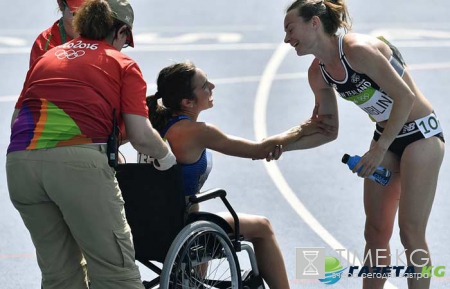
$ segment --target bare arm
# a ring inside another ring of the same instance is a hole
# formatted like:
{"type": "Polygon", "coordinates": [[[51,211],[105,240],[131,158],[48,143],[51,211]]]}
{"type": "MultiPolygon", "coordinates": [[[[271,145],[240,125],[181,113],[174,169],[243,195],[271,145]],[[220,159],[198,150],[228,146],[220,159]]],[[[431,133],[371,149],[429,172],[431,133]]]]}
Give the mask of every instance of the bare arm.
{"type": "Polygon", "coordinates": [[[220,130],[220,129],[213,125],[205,123],[197,123],[200,127],[197,131],[196,141],[201,143],[201,146],[216,151],[229,155],[246,158],[260,159],[265,158],[268,154],[277,144],[277,140],[274,139],[258,142],[226,134],[220,130]]]}
{"type": "Polygon", "coordinates": [[[328,133],[316,133],[304,136],[300,138],[295,142],[284,147],[285,151],[313,148],[335,140],[338,135],[339,120],[338,119],[338,111],[335,91],[323,80],[319,67],[318,60],[315,58],[308,71],[308,76],[310,85],[315,97],[316,104],[312,116],[308,121],[313,121],[325,115],[329,116],[320,120],[333,129],[328,129],[328,133]]]}
{"type": "MultiPolygon", "coordinates": [[[[335,116],[333,115],[319,115],[319,106],[320,105],[316,104],[313,111],[312,117],[301,124],[294,127],[280,134],[269,137],[268,139],[275,138],[277,139],[277,143],[283,146],[292,147],[292,144],[298,145],[301,142],[305,145],[314,145],[316,142],[316,138],[321,135],[330,137],[334,137],[337,130],[337,128],[332,125],[324,123],[328,120],[333,120],[335,116]],[[302,138],[306,138],[301,141],[300,141],[302,138]]],[[[313,146],[309,146],[304,148],[309,148],[313,146]]]]}
{"type": "Polygon", "coordinates": [[[355,70],[366,74],[378,84],[394,101],[391,113],[380,138],[363,157],[359,164],[354,169],[356,172],[360,166],[364,166],[360,173],[363,178],[370,175],[381,163],[387,150],[407,120],[415,101],[415,95],[408,86],[389,63],[388,58],[391,54],[390,48],[385,44],[381,42],[369,43],[365,42],[359,43],[351,39],[347,51],[348,59],[355,70]]]}
{"type": "Polygon", "coordinates": [[[366,74],[372,79],[394,100],[394,102],[390,116],[382,135],[376,145],[386,151],[395,138],[402,127],[406,122],[415,100],[415,96],[411,90],[394,69],[388,61],[391,51],[386,44],[382,43],[387,51],[385,56],[377,47],[366,44],[357,44],[351,45],[347,53],[350,62],[355,69],[366,74]]]}
{"type": "Polygon", "coordinates": [[[150,122],[146,117],[138,115],[130,114],[124,114],[123,116],[126,128],[127,133],[127,137],[130,142],[135,149],[140,152],[158,159],[164,158],[168,154],[169,150],[157,131],[153,128],[150,122]]]}
{"type": "Polygon", "coordinates": [[[300,126],[297,126],[283,133],[269,137],[259,142],[225,134],[216,127],[210,124],[200,123],[201,127],[199,135],[197,138],[201,142],[204,147],[232,156],[242,157],[256,159],[262,159],[268,157],[269,153],[273,151],[275,147],[281,145],[283,146],[294,142],[302,138],[307,135],[312,134],[317,132],[326,133],[330,130],[332,130],[331,126],[321,123],[322,118],[316,118],[315,122],[306,122],[300,126]]]}

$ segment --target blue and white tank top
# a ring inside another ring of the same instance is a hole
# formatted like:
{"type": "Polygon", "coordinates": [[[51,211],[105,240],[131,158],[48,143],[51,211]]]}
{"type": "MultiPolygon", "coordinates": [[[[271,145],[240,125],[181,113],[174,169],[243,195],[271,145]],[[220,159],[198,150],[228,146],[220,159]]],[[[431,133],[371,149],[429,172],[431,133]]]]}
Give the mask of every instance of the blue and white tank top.
{"type": "MultiPolygon", "coordinates": [[[[212,168],[212,155],[210,151],[205,149],[202,153],[199,159],[195,162],[191,164],[178,163],[181,167],[182,171],[183,179],[184,190],[185,196],[193,195],[198,193],[207,179],[210,172],[212,168]]],[[[187,116],[181,115],[172,117],[167,124],[164,129],[159,132],[162,138],[163,138],[172,125],[176,123],[181,120],[185,119],[192,120],[187,116]]],[[[142,154],[138,153],[138,163],[148,162],[149,158],[142,154]]]]}
{"type": "MultiPolygon", "coordinates": [[[[349,63],[343,51],[343,39],[344,35],[339,36],[339,52],[341,61],[345,71],[345,78],[341,81],[333,79],[327,72],[323,63],[319,62],[320,69],[324,80],[336,90],[343,99],[353,102],[366,112],[373,121],[380,122],[388,119],[394,102],[392,98],[388,95],[369,77],[366,74],[355,72],[349,63]]],[[[393,54],[388,61],[402,78],[404,71],[404,66],[402,63],[401,55],[397,55],[393,49],[393,54]]],[[[388,43],[392,49],[392,45],[388,43]]]]}

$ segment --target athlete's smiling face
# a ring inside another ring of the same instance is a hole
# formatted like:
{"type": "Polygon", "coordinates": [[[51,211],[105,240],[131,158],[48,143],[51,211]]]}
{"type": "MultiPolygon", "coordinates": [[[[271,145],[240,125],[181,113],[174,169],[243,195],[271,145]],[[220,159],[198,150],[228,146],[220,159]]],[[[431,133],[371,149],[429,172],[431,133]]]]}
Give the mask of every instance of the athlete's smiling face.
{"type": "Polygon", "coordinates": [[[215,85],[209,81],[206,74],[200,69],[196,67],[196,72],[193,81],[194,89],[194,93],[196,97],[196,108],[200,111],[208,109],[213,107],[213,90],[215,87],[215,85]]]}
{"type": "Polygon", "coordinates": [[[309,21],[305,21],[302,17],[298,16],[298,9],[293,9],[287,13],[284,20],[284,27],[285,35],[284,42],[290,44],[296,51],[299,56],[313,53],[312,52],[311,49],[313,42],[315,31],[316,31],[313,26],[313,18],[309,21]]]}

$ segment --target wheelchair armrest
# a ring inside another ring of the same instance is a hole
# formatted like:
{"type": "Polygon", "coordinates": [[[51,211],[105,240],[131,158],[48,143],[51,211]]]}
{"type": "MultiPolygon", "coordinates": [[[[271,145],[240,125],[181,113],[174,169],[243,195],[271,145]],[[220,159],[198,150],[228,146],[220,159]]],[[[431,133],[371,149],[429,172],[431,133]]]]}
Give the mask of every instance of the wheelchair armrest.
{"type": "Polygon", "coordinates": [[[218,188],[214,188],[216,189],[211,189],[200,193],[196,195],[193,195],[189,197],[189,201],[192,203],[198,203],[215,198],[220,197],[222,197],[221,198],[226,196],[226,191],[222,189],[218,188]]]}
{"type": "Polygon", "coordinates": [[[239,220],[237,215],[231,205],[226,198],[226,191],[219,188],[214,188],[216,189],[211,189],[189,197],[189,202],[186,207],[189,208],[193,204],[198,203],[218,197],[220,198],[232,216],[234,221],[234,227],[236,238],[232,242],[234,247],[237,252],[241,251],[240,236],[239,220]]]}

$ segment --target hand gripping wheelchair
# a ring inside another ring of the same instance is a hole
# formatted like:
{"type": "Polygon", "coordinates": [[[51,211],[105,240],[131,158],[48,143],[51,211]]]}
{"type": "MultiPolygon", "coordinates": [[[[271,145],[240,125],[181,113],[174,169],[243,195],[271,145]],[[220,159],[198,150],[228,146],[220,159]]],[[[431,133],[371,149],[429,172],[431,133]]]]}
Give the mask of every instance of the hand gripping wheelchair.
{"type": "Polygon", "coordinates": [[[222,189],[213,189],[191,197],[187,205],[184,197],[181,173],[181,168],[177,165],[166,171],[159,171],[149,164],[121,164],[116,167],[116,175],[125,203],[125,208],[127,219],[132,231],[137,260],[158,275],[154,280],[142,282],[146,289],[159,287],[160,289],[209,288],[264,289],[264,284],[259,274],[253,249],[239,234],[239,221],[237,215],[226,198],[226,192],[222,189]],[[211,213],[203,212],[187,213],[190,206],[219,197],[233,217],[235,224],[234,229],[222,218],[211,213]],[[241,270],[237,253],[242,250],[246,251],[249,257],[251,268],[247,270],[241,270]],[[154,263],[159,262],[163,264],[162,269],[154,263]]]}

